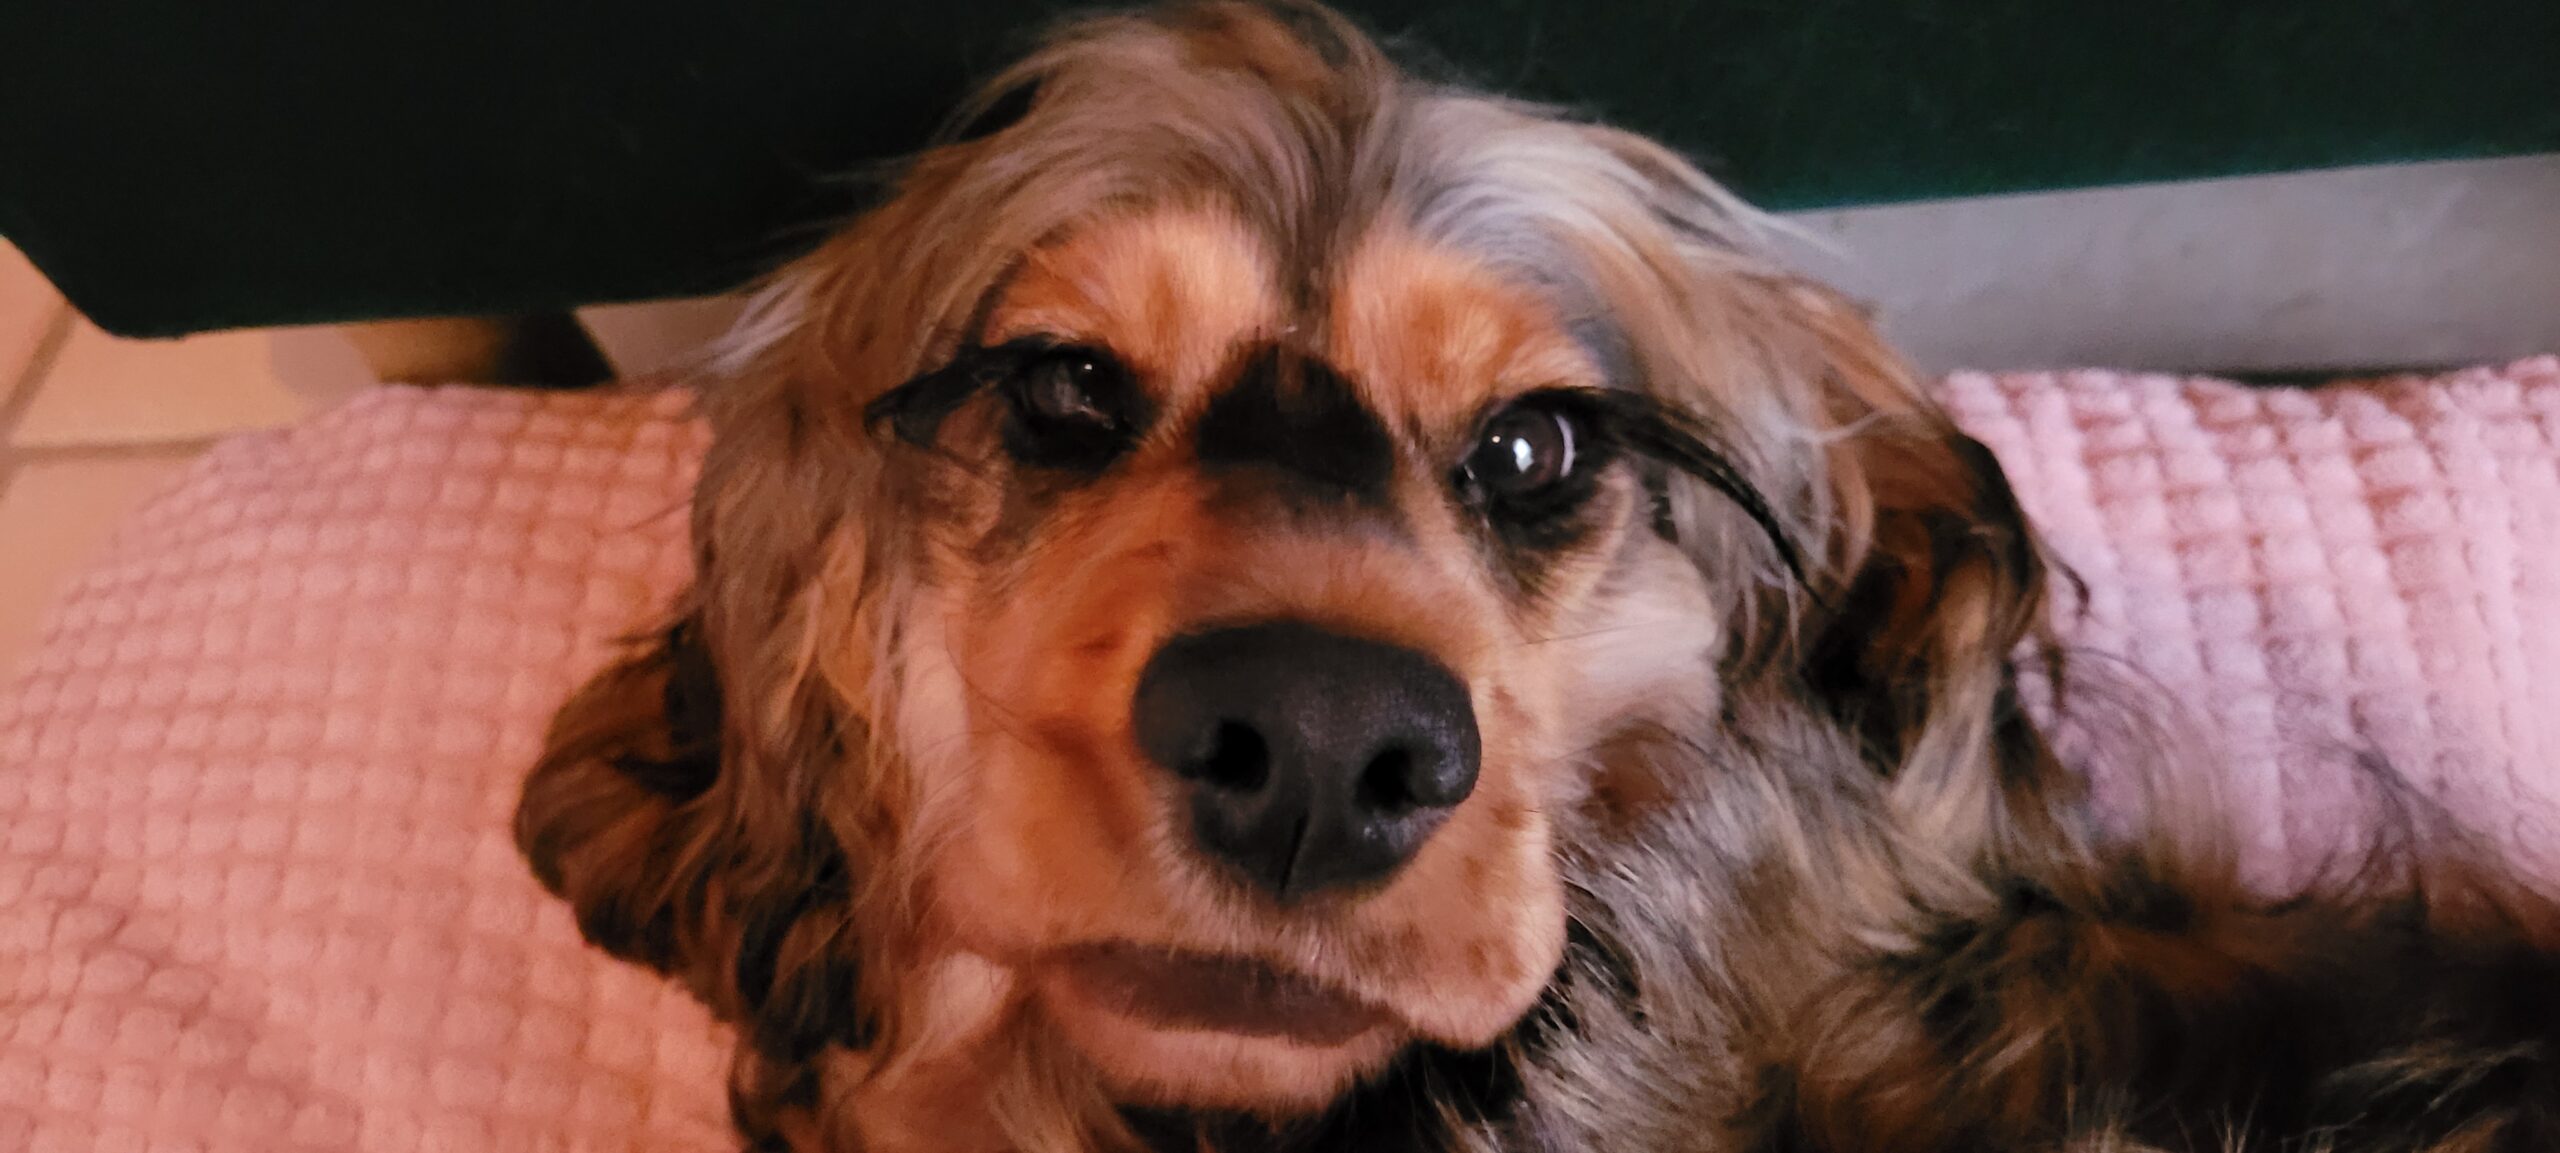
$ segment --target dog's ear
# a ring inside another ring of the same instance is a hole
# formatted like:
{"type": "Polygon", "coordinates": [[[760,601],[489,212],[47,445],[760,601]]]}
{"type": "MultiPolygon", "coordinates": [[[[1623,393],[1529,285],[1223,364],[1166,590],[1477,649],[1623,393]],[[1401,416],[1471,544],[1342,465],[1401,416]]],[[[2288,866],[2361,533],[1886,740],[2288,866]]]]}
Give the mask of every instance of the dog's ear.
{"type": "Polygon", "coordinates": [[[1815,381],[1829,432],[1826,463],[1833,514],[1841,528],[1825,561],[1832,578],[1816,611],[1801,668],[1808,685],[1843,714],[1889,763],[1915,757],[1949,710],[1981,713],[2007,680],[2010,658],[2046,619],[2047,564],[1997,458],[1932,404],[1862,316],[1830,292],[1795,284],[1787,292],[1818,353],[1815,381]]]}
{"type": "Polygon", "coordinates": [[[893,966],[868,963],[878,941],[863,885],[884,876],[891,853],[859,839],[875,828],[884,775],[873,773],[864,710],[872,699],[867,541],[853,513],[879,503],[867,489],[877,457],[855,405],[825,406],[808,386],[807,342],[788,324],[785,341],[709,385],[701,401],[714,431],[693,501],[696,578],[672,625],[587,684],[557,714],[515,816],[517,840],[543,884],[571,905],[584,936],[609,952],[674,976],[741,1034],[731,1082],[733,1116],[750,1135],[771,1132],[805,1095],[815,1058],[830,1046],[867,1047],[879,1032],[893,966]]]}
{"type": "Polygon", "coordinates": [[[553,717],[540,760],[528,776],[515,816],[515,838],[543,886],[570,903],[582,932],[591,942],[619,956],[672,974],[682,968],[703,920],[688,876],[717,851],[701,798],[717,778],[717,747],[678,721],[669,703],[684,698],[690,715],[712,706],[693,704],[685,688],[698,674],[678,667],[692,663],[679,626],[602,672],[580,689],[553,717]]]}
{"type": "Polygon", "coordinates": [[[1996,457],[1960,430],[1859,309],[1829,289],[1780,278],[1762,284],[1795,359],[1788,374],[1807,390],[1824,457],[1815,485],[1829,523],[1815,587],[1799,623],[1791,664],[1809,693],[1862,739],[1879,769],[1893,775],[1892,794],[1914,820],[1958,843],[1983,844],[2045,809],[2056,781],[2049,748],[2019,705],[2018,680],[2021,651],[2051,652],[2050,565],[1996,457]]]}
{"type": "Polygon", "coordinates": [[[667,631],[584,686],[555,717],[542,757],[528,779],[516,816],[516,838],[542,884],[571,905],[582,933],[601,949],[677,977],[716,1012],[740,1025],[758,1053],[774,1063],[798,1063],[829,1043],[864,1044],[869,1023],[854,999],[858,959],[850,947],[851,887],[844,855],[827,832],[803,818],[787,830],[762,829],[743,814],[723,762],[724,697],[690,619],[667,631]]]}
{"type": "Polygon", "coordinates": [[[745,1125],[797,1090],[811,1058],[830,1044],[863,1046],[893,1023],[900,966],[876,960],[900,944],[902,897],[903,777],[871,738],[888,690],[874,674],[902,618],[884,575],[913,567],[880,561],[930,497],[919,480],[889,474],[864,406],[953,338],[1002,265],[992,245],[956,254],[946,238],[985,233],[951,217],[974,203],[945,187],[967,171],[968,143],[921,157],[894,198],[777,275],[706,363],[697,380],[697,407],[712,433],[691,507],[696,576],[674,625],[595,678],[558,713],[516,814],[516,838],[544,884],[572,905],[585,936],[612,953],[674,975],[744,1035],[733,1079],[733,1105],[745,1125]]]}

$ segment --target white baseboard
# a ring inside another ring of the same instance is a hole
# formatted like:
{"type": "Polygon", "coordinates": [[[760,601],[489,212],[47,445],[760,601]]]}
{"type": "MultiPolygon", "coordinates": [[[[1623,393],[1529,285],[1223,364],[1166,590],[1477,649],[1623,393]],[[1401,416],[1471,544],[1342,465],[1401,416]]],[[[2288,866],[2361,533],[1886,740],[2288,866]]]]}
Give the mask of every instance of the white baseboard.
{"type": "Polygon", "coordinates": [[[1838,256],[1805,255],[1806,266],[1877,305],[1892,336],[1928,369],[2088,366],[2190,371],[2283,372],[2437,366],[2495,361],[2560,350],[2560,154],[2056,192],[1803,213],[1788,218],[1838,249],[1838,256]]]}

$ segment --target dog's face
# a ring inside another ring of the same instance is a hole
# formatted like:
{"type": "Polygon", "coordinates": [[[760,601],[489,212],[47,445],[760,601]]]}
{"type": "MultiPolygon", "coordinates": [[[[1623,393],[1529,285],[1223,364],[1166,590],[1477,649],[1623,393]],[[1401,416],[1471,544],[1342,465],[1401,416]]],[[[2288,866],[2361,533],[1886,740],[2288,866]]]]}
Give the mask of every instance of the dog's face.
{"type": "Polygon", "coordinates": [[[909,678],[896,738],[921,787],[929,906],[956,944],[1016,970],[1055,1027],[1122,1089],[1154,1100],[1268,1107],[1310,1106],[1416,1039],[1469,1048],[1490,1042],[1530,1006],[1558,963],[1565,923],[1549,816],[1587,791],[1587,752],[1648,693],[1694,702],[1711,679],[1718,619],[1695,572],[1652,526],[1652,498],[1604,394],[1611,382],[1540,296],[1477,260],[1386,223],[1354,239],[1301,300],[1291,300],[1267,240],[1215,200],[1111,212],[1025,254],[969,347],[890,404],[930,405],[934,389],[968,390],[966,402],[908,433],[940,454],[917,609],[899,656],[909,678]]]}
{"type": "Polygon", "coordinates": [[[1855,312],[1754,254],[1744,213],[1671,153],[1639,138],[1405,78],[1349,26],[1313,7],[1213,4],[1081,26],[989,90],[1018,114],[920,158],[892,199],[782,275],[703,395],[714,436],[694,511],[702,570],[683,624],[659,651],[606,674],[563,712],[518,820],[529,853],[607,946],[681,973],[720,1011],[752,1026],[747,1072],[797,1070],[836,1046],[863,1047],[861,1080],[891,1097],[938,1054],[1012,1052],[983,1078],[1022,1128],[1106,1129],[1090,1099],[1287,1114],[1317,1110],[1409,1047],[1483,1048],[1514,1028],[1550,985],[1566,946],[1571,862],[1674,782],[1693,793],[1735,701],[1775,692],[1837,717],[1922,805],[1914,827],[1955,844],[1988,794],[1925,767],[1975,763],[2015,644],[2039,603],[2032,549],[1993,468],[1934,412],[1855,312]],[[1069,1101],[1074,1120],[1022,1120],[1025,1100],[1069,1101]]]}

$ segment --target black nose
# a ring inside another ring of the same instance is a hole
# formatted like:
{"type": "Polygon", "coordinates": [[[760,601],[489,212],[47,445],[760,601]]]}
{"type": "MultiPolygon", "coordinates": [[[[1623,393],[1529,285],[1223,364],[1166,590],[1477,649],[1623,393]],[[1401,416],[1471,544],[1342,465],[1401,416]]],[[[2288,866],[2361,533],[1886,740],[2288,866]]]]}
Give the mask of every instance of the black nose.
{"type": "Polygon", "coordinates": [[[1466,688],[1446,668],[1419,652],[1288,621],[1182,635],[1159,649],[1141,676],[1134,706],[1135,733],[1144,753],[1187,783],[1193,837],[1203,853],[1235,869],[1246,881],[1282,900],[1382,881],[1404,864],[1476,785],[1480,739],[1466,688]]]}

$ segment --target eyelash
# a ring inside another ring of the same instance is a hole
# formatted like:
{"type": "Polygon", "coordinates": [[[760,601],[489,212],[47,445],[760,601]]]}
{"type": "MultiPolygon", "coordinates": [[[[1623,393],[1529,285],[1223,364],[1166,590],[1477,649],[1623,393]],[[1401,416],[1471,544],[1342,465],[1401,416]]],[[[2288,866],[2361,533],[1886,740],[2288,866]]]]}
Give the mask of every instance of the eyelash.
{"type": "Polygon", "coordinates": [[[866,424],[912,446],[931,449],[945,420],[983,393],[994,392],[1003,400],[1003,434],[1007,451],[1028,466],[1099,472],[1135,443],[1152,417],[1152,406],[1116,359],[1099,350],[1036,337],[965,349],[945,365],[880,394],[865,409],[866,424]],[[1037,373],[1077,361],[1099,368],[1098,387],[1087,387],[1095,422],[1044,421],[1031,392],[1037,373]]]}

